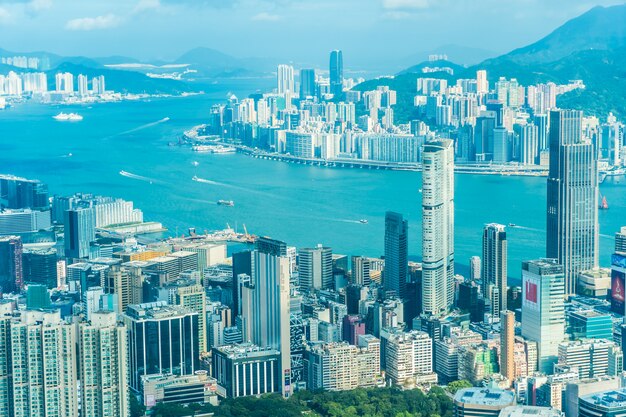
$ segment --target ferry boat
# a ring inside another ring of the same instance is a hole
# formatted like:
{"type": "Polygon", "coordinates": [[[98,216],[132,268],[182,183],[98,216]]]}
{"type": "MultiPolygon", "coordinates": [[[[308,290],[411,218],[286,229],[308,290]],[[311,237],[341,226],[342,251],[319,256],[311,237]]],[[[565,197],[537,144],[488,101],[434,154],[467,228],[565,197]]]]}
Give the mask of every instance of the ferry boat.
{"type": "Polygon", "coordinates": [[[359,223],[363,224],[367,224],[368,222],[368,220],[366,219],[361,219],[360,218],[359,223]]]}
{"type": "Polygon", "coordinates": [[[227,206],[231,207],[234,206],[234,201],[232,200],[218,200],[217,204],[220,205],[227,206]]]}
{"type": "Polygon", "coordinates": [[[192,147],[193,151],[201,153],[212,153],[217,154],[232,153],[236,152],[236,148],[219,145],[196,145],[192,147]]]}
{"type": "Polygon", "coordinates": [[[52,117],[56,120],[59,121],[79,121],[83,120],[83,116],[80,115],[76,113],[66,113],[62,112],[52,117]]]}

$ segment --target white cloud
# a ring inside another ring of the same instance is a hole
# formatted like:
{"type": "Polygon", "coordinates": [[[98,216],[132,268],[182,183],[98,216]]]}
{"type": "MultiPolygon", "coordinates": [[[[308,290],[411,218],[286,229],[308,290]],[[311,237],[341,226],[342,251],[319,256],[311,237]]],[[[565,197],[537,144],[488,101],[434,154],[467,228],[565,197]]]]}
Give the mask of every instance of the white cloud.
{"type": "Polygon", "coordinates": [[[146,11],[160,10],[162,7],[160,0],[140,0],[137,4],[133,10],[133,13],[140,13],[146,11]]]}
{"type": "Polygon", "coordinates": [[[280,20],[281,18],[279,15],[267,13],[268,12],[261,12],[251,18],[254,21],[263,21],[274,22],[280,20]]]}
{"type": "Polygon", "coordinates": [[[115,27],[119,25],[121,21],[119,17],[113,14],[109,14],[93,17],[76,18],[68,21],[65,26],[66,30],[82,31],[86,31],[106,29],[115,27]]]}
{"type": "Polygon", "coordinates": [[[424,9],[429,7],[429,0],[383,0],[383,8],[391,10],[406,9],[410,9],[415,10],[424,9]]]}

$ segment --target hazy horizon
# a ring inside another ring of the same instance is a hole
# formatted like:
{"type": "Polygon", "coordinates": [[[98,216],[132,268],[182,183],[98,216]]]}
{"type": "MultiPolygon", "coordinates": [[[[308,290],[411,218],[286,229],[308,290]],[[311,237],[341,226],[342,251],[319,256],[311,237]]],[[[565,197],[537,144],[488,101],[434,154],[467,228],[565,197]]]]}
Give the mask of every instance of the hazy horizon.
{"type": "Polygon", "coordinates": [[[446,45],[457,45],[469,48],[504,53],[540,39],[568,20],[598,5],[622,4],[622,1],[601,0],[594,2],[579,0],[544,2],[537,0],[510,1],[486,0],[476,4],[467,0],[346,0],[339,3],[327,0],[313,2],[302,0],[159,0],[73,2],[68,0],[0,0],[0,48],[16,52],[45,51],[62,55],[82,55],[92,57],[120,55],[143,60],[173,60],[194,47],[207,47],[238,57],[266,57],[314,65],[326,62],[328,50],[343,49],[347,66],[365,66],[385,60],[405,58],[446,45]]]}

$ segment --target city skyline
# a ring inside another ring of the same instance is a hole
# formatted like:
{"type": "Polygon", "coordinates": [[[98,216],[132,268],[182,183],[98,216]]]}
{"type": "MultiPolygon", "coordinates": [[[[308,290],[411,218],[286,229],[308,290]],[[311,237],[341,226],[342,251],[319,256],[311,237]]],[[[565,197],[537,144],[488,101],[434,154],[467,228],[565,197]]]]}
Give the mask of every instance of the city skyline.
{"type": "Polygon", "coordinates": [[[597,7],[571,20],[535,44],[478,65],[457,66],[441,51],[396,76],[377,76],[355,52],[365,45],[369,59],[389,67],[400,64],[412,37],[424,32],[441,42],[453,36],[484,46],[517,42],[519,22],[527,22],[524,35],[533,35],[542,19],[555,19],[589,8],[587,2],[487,0],[478,5],[465,0],[382,0],[341,2],[293,0],[143,0],[84,3],[72,9],[68,0],[0,0],[0,32],[22,20],[42,23],[32,34],[52,32],[51,43],[80,49],[85,42],[102,54],[122,36],[129,38],[124,47],[149,55],[157,45],[164,55],[185,44],[201,22],[205,37],[219,40],[221,47],[253,48],[260,60],[239,60],[210,50],[196,50],[174,65],[132,63],[123,57],[90,59],[60,57],[41,52],[26,56],[0,50],[0,167],[0,246],[0,412],[7,417],[285,416],[456,417],[473,414],[488,417],[610,417],[626,413],[626,192],[626,129],[621,69],[626,62],[626,4],[609,8],[597,7]],[[68,32],[81,38],[59,42],[68,32]],[[159,24],[159,35],[144,41],[159,24]],[[272,59],[272,50],[290,56],[272,59]],[[482,24],[466,31],[468,21],[482,24]]]}

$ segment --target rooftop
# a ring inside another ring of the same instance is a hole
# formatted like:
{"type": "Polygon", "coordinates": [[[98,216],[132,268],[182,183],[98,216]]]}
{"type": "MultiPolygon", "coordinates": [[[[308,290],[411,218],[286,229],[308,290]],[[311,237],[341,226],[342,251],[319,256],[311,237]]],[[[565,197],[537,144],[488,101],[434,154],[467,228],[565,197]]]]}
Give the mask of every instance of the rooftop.
{"type": "Polygon", "coordinates": [[[498,417],[531,417],[529,416],[538,417],[559,417],[562,415],[560,411],[547,407],[523,406],[511,406],[503,409],[498,417]]]}
{"type": "Polygon", "coordinates": [[[455,403],[460,403],[474,405],[478,405],[496,407],[515,404],[515,397],[514,392],[497,389],[473,388],[467,388],[458,391],[454,397],[455,403]]]}
{"type": "Polygon", "coordinates": [[[613,390],[587,395],[580,397],[580,401],[608,408],[622,408],[626,409],[626,387],[618,390],[613,390]]]}

